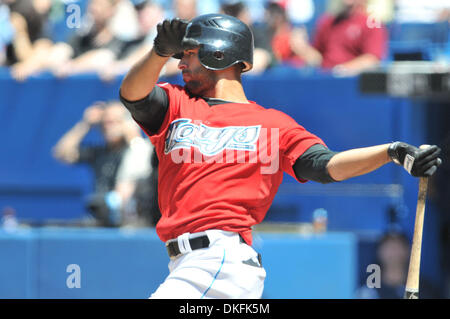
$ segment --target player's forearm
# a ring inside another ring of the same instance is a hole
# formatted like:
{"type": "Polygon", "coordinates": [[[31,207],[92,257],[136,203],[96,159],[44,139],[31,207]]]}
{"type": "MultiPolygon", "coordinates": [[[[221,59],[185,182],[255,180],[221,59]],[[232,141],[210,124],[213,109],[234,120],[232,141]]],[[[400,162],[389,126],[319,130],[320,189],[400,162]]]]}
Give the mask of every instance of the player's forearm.
{"type": "Polygon", "coordinates": [[[391,161],[387,151],[390,144],[380,145],[371,147],[355,149],[350,150],[339,153],[332,157],[328,163],[327,168],[330,175],[334,180],[339,181],[366,174],[373,171],[391,161]]]}
{"type": "Polygon", "coordinates": [[[169,58],[170,57],[160,57],[153,49],[136,63],[126,75],[121,85],[120,90],[121,96],[127,100],[132,101],[140,100],[148,95],[153,89],[156,84],[162,69],[169,58]]]}

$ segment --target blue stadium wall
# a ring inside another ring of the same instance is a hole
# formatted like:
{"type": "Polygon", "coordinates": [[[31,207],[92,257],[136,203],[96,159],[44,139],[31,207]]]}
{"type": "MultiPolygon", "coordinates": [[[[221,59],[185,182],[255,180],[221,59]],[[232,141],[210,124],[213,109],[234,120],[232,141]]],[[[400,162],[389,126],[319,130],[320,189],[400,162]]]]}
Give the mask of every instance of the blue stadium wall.
{"type": "MultiPolygon", "coordinates": [[[[13,234],[0,230],[0,299],[7,298],[96,298],[103,299],[107,298],[140,299],[148,298],[164,280],[168,273],[167,265],[169,260],[164,244],[158,239],[154,230],[77,229],[73,228],[37,228],[18,232],[13,234]],[[79,275],[78,283],[73,279],[75,274],[79,275]]],[[[267,273],[263,298],[276,299],[309,298],[352,298],[355,290],[357,261],[355,236],[350,233],[338,233],[308,236],[263,233],[255,235],[255,247],[263,256],[263,264],[267,273]]]]}

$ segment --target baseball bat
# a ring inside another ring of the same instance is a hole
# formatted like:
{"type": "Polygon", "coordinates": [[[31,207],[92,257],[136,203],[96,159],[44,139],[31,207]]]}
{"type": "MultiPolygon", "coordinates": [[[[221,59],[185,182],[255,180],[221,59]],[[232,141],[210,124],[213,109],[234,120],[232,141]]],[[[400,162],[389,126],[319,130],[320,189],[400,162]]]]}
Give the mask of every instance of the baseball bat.
{"type": "Polygon", "coordinates": [[[417,202],[415,222],[412,246],[411,251],[408,274],[404,297],[404,299],[419,299],[419,288],[420,266],[421,254],[422,238],[425,208],[426,197],[427,193],[428,179],[427,177],[421,177],[419,181],[418,201],[417,202]]]}

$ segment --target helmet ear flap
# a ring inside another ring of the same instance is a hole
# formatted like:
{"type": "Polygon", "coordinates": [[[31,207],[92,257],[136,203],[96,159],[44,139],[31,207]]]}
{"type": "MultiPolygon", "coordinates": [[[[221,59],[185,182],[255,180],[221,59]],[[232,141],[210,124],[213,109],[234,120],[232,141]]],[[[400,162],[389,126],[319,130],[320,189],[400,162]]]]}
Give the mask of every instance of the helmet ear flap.
{"type": "Polygon", "coordinates": [[[242,72],[245,72],[251,69],[252,65],[244,59],[236,59],[237,54],[226,47],[217,47],[210,45],[200,45],[198,56],[201,63],[205,68],[212,70],[222,70],[238,63],[242,64],[242,72]]]}

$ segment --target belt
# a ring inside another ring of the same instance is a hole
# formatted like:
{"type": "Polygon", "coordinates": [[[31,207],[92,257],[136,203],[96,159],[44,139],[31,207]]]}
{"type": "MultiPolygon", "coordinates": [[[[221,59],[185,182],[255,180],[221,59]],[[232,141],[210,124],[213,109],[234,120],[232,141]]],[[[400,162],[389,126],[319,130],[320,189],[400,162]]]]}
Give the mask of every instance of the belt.
{"type": "MultiPolygon", "coordinates": [[[[189,243],[192,250],[195,250],[209,247],[210,241],[207,235],[203,235],[198,237],[189,239],[189,243]]],[[[181,252],[177,239],[166,244],[166,246],[168,253],[169,257],[173,257],[177,256],[182,253],[181,252]]],[[[244,239],[239,234],[240,241],[241,243],[245,243],[244,239]]]]}

